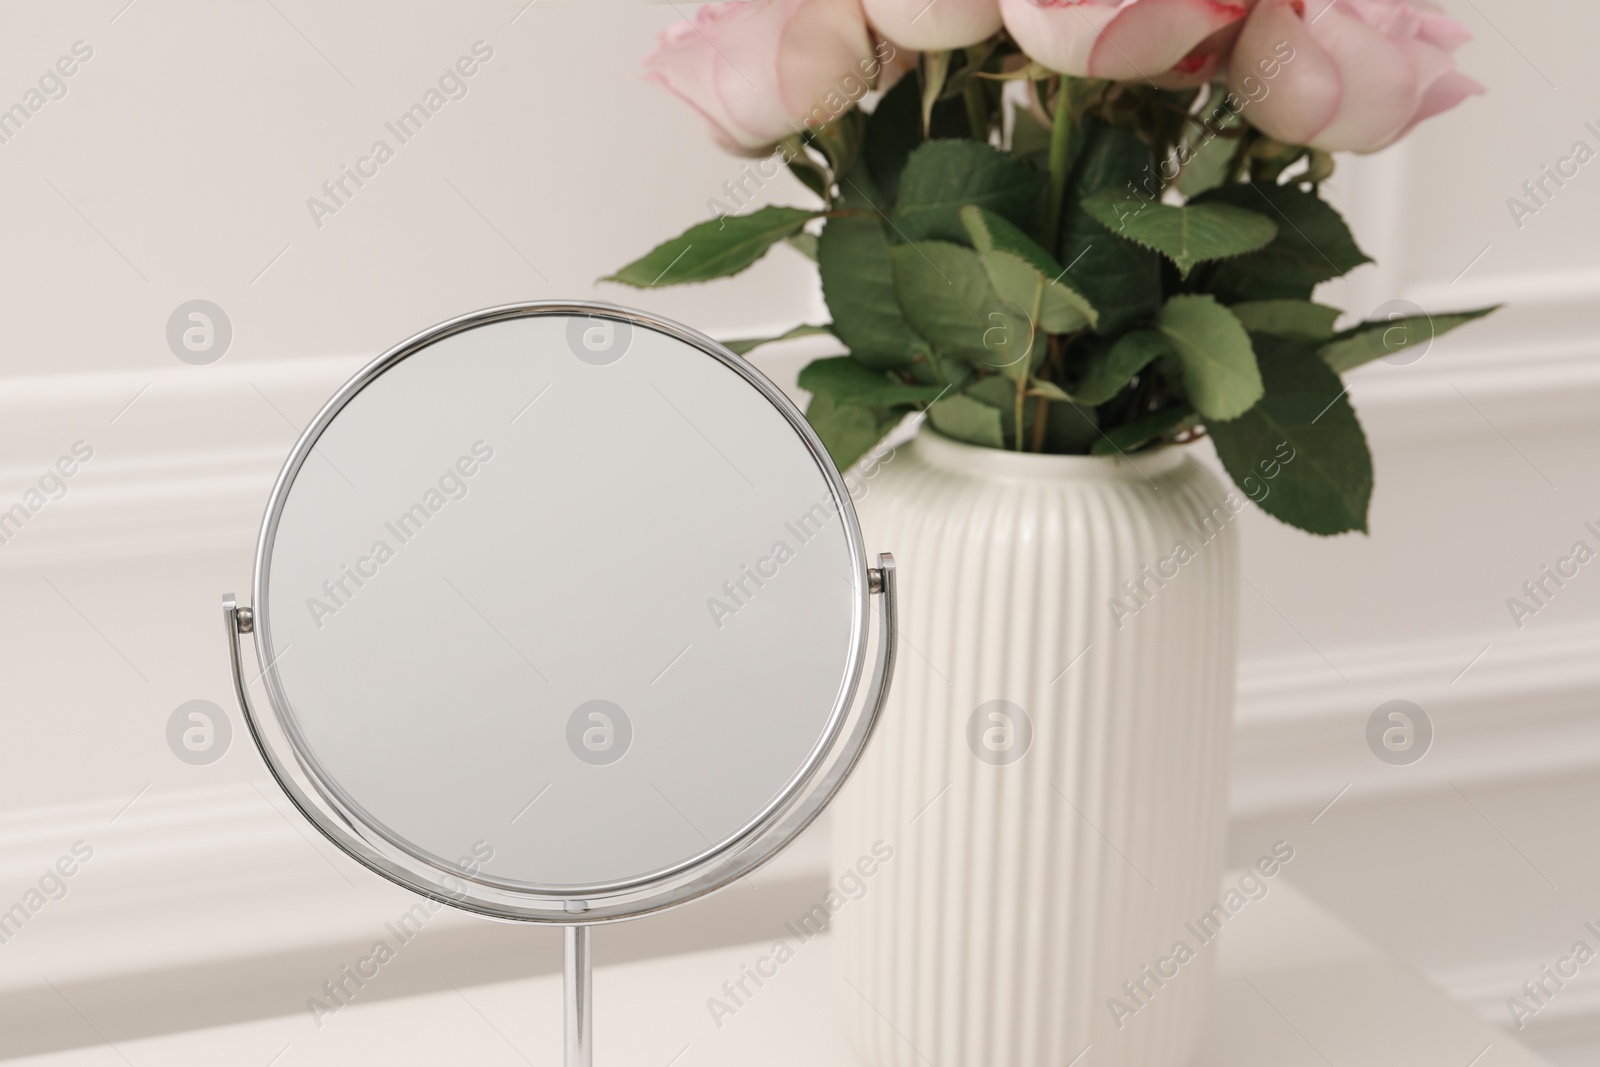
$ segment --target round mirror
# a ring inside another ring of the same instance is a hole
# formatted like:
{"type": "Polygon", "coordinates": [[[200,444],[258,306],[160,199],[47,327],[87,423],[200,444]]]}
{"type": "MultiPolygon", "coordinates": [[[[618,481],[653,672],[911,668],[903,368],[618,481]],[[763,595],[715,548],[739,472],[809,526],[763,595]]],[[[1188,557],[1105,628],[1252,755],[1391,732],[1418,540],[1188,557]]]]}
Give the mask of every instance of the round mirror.
{"type": "MultiPolygon", "coordinates": [[[[882,570],[869,571],[847,489],[798,409],[744,361],[695,332],[645,314],[606,306],[534,303],[484,311],[434,328],[376,360],[330,400],[296,446],[271,496],[258,547],[251,615],[230,610],[230,630],[253,633],[270,715],[252,709],[242,670],[240,692],[252,733],[287,793],[334,842],[380,873],[442,900],[500,917],[565,923],[606,921],[672,905],[722,885],[772,855],[822,807],[860,752],[876,709],[856,709],[868,644],[868,601],[882,570]]],[[[879,691],[889,650],[880,636],[879,691]]]]}

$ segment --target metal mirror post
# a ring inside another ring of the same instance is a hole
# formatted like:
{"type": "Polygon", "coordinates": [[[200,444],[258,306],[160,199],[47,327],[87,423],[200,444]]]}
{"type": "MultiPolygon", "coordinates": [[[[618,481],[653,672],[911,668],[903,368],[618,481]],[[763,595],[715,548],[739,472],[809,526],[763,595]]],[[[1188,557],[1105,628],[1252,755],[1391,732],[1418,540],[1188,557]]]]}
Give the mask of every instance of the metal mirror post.
{"type": "Polygon", "coordinates": [[[496,919],[564,926],[566,1063],[592,1063],[590,928],[675,907],[725,886],[773,857],[811,823],[841,787],[868,742],[892,677],[896,644],[894,559],[885,553],[869,568],[848,489],[799,410],[746,362],[694,331],[645,313],[598,304],[530,303],[485,310],[434,327],[376,359],[331,398],[297,442],[268,500],[255,559],[251,607],[223,598],[236,695],[267,768],[296,808],[338,848],[377,874],[433,900],[496,919]],[[244,667],[247,636],[258,670],[244,667]]]}

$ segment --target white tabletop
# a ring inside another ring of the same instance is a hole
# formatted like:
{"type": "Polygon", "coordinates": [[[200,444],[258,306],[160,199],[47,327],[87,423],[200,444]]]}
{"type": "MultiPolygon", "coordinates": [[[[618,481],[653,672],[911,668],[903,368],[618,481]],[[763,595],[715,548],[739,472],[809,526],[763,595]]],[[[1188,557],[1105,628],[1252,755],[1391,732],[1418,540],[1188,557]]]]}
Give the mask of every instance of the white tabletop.
{"type": "MultiPolygon", "coordinates": [[[[1383,955],[1286,883],[1278,882],[1267,898],[1239,915],[1224,931],[1218,964],[1221,981],[1216,1034],[1197,1067],[1540,1067],[1544,1061],[1383,955]]],[[[547,976],[410,997],[354,999],[317,1023],[306,1013],[12,1060],[19,1067],[110,1067],[115,1064],[210,1067],[220,1063],[280,1067],[461,1063],[558,1065],[562,1049],[560,977],[547,976]]],[[[769,946],[757,943],[601,968],[595,974],[597,1064],[637,1067],[705,1067],[740,1064],[780,1067],[854,1063],[835,1028],[832,998],[841,991],[830,973],[827,935],[809,941],[733,1015],[714,1020],[707,1001],[769,946]]],[[[1080,1063],[1093,1067],[1092,1048],[1080,1063]]]]}

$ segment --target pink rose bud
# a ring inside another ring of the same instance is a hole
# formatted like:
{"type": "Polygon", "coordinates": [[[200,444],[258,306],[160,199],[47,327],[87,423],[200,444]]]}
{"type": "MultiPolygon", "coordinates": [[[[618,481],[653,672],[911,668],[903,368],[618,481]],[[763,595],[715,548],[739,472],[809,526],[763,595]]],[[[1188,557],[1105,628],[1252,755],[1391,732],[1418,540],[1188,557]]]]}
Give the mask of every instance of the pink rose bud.
{"type": "Polygon", "coordinates": [[[895,43],[914,50],[950,50],[975,44],[993,35],[1002,25],[998,0],[897,0],[863,0],[866,15],[875,29],[895,43]]]}
{"type": "Polygon", "coordinates": [[[646,78],[666,87],[698,111],[724,148],[739,154],[759,154],[785,138],[835,119],[857,103],[870,88],[895,50],[887,42],[875,50],[858,0],[739,0],[699,7],[691,22],[676,23],[661,35],[659,48],[646,60],[646,78]]]}
{"type": "Polygon", "coordinates": [[[1452,53],[1471,36],[1461,25],[1423,0],[1259,0],[1240,33],[1229,62],[1230,89],[1248,102],[1241,113],[1254,126],[1278,140],[1333,151],[1371,152],[1386,147],[1421,121],[1455,106],[1468,96],[1485,91],[1479,83],[1456,70],[1452,53]]]}
{"type": "Polygon", "coordinates": [[[1137,80],[1168,87],[1202,83],[1216,68],[1220,57],[1209,41],[1243,19],[1247,10],[1244,3],[1219,0],[1000,0],[1004,24],[1024,52],[1047,68],[1070,75],[1125,81],[1137,80]]]}

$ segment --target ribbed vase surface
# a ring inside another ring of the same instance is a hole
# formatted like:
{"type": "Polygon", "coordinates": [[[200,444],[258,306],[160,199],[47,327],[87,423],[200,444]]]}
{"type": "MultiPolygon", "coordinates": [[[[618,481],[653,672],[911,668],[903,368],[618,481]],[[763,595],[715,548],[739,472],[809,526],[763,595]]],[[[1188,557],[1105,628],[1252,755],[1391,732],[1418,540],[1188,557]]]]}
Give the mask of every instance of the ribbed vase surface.
{"type": "Polygon", "coordinates": [[[1237,600],[1236,513],[1245,503],[1183,449],[1169,448],[1130,459],[1016,454],[958,444],[927,431],[868,468],[858,499],[869,553],[892,550],[898,565],[902,641],[892,695],[863,762],[833,809],[834,869],[873,869],[860,899],[846,902],[833,918],[833,949],[845,1026],[864,1065],[891,1067],[1186,1067],[1206,1031],[1216,947],[1193,925],[1219,902],[1234,686],[1237,600]]]}

